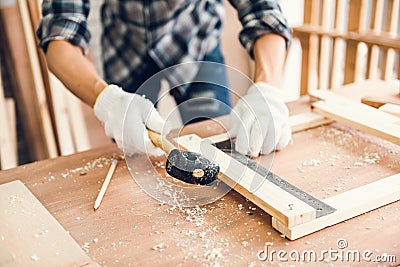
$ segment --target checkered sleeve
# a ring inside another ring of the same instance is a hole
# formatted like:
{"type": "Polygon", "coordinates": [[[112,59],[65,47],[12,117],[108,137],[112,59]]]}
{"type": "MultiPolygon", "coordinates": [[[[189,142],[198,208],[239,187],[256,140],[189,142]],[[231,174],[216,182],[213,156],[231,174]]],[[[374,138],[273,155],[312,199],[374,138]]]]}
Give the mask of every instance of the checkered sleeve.
{"type": "Polygon", "coordinates": [[[236,8],[240,20],[243,27],[239,35],[240,42],[252,58],[254,58],[253,52],[253,48],[256,40],[264,34],[273,33],[278,34],[284,37],[286,41],[286,48],[289,47],[292,37],[292,33],[277,1],[253,0],[230,0],[231,4],[236,8]]]}
{"type": "Polygon", "coordinates": [[[42,4],[42,19],[41,19],[36,33],[40,41],[39,46],[46,52],[49,42],[53,40],[65,40],[82,48],[83,52],[87,54],[89,46],[90,37],[91,37],[87,24],[87,18],[90,8],[89,0],[75,1],[77,0],[44,0],[42,4]]]}

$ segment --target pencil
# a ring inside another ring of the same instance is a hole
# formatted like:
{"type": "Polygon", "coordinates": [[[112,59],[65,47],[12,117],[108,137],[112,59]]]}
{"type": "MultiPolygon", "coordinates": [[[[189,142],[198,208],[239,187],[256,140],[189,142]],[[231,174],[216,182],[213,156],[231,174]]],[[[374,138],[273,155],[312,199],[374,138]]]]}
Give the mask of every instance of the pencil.
{"type": "Polygon", "coordinates": [[[118,160],[113,160],[109,170],[105,179],[98,195],[95,201],[94,207],[94,211],[100,206],[100,202],[101,203],[108,186],[110,181],[112,177],[116,167],[118,163],[118,160]]]}

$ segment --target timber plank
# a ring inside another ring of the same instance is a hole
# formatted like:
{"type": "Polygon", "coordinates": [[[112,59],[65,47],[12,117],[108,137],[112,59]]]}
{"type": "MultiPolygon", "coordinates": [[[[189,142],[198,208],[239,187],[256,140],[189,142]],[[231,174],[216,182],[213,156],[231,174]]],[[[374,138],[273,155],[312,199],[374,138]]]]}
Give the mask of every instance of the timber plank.
{"type": "Polygon", "coordinates": [[[327,204],[337,209],[337,211],[331,214],[318,218],[313,221],[290,228],[287,227],[273,217],[272,222],[273,227],[287,236],[290,240],[294,240],[317,231],[370,211],[396,201],[400,200],[400,174],[396,174],[391,176],[351,190],[345,192],[335,196],[322,200],[327,204]]]}
{"type": "Polygon", "coordinates": [[[396,117],[361,103],[355,102],[331,92],[327,90],[315,90],[310,91],[310,95],[317,98],[322,99],[322,101],[312,103],[313,111],[320,114],[345,124],[351,127],[374,135],[399,145],[400,143],[400,126],[398,125],[399,119],[396,117]]]}
{"type": "Polygon", "coordinates": [[[251,200],[269,214],[279,220],[284,224],[288,226],[292,226],[312,220],[316,218],[316,210],[294,196],[267,180],[257,173],[218,149],[196,135],[188,135],[177,138],[177,143],[189,150],[195,152],[200,153],[210,160],[217,163],[220,167],[220,172],[224,174],[220,179],[228,185],[233,188],[242,195],[251,200]],[[251,187],[253,180],[264,181],[254,189],[251,187]],[[297,208],[293,209],[289,208],[292,205],[297,208]]]}

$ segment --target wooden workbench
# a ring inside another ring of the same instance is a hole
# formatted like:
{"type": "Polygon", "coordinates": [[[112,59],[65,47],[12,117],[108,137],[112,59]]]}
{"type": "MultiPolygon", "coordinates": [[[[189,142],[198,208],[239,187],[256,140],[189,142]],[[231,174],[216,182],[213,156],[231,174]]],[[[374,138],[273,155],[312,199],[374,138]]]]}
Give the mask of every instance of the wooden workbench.
{"type": "MultiPolygon", "coordinates": [[[[267,242],[269,250],[285,250],[287,259],[290,251],[314,250],[318,253],[324,250],[338,249],[337,240],[347,241],[347,250],[372,251],[371,259],[385,253],[396,256],[397,262],[385,266],[400,264],[400,203],[399,201],[291,242],[272,228],[270,216],[233,190],[216,202],[205,206],[189,208],[180,208],[161,204],[140,189],[130,174],[124,160],[120,161],[100,208],[94,213],[93,205],[112,160],[121,156],[118,148],[113,144],[78,154],[41,161],[0,172],[0,184],[15,180],[21,180],[57,220],[84,249],[93,260],[103,266],[265,266],[271,264],[270,259],[263,261],[258,260],[258,251],[264,249],[267,242]]],[[[294,134],[292,143],[285,150],[275,153],[272,166],[273,172],[321,200],[342,192],[400,172],[400,147],[393,144],[349,128],[337,123],[327,125],[294,134]]],[[[184,129],[183,133],[197,133],[203,137],[219,133],[223,130],[217,123],[203,122],[184,129]]],[[[289,104],[292,114],[308,108],[307,104],[304,100],[289,104]]],[[[330,260],[326,257],[321,264],[350,265],[355,263],[330,260]]],[[[275,253],[273,262],[285,265],[299,264],[292,261],[280,262],[275,253]]],[[[144,170],[134,175],[145,177],[151,175],[144,170]]],[[[261,164],[271,161],[271,157],[261,157],[261,164]]],[[[142,158],[137,157],[135,162],[140,166],[142,158]]],[[[366,266],[367,262],[361,262],[359,266],[366,266]]],[[[371,266],[378,265],[372,262],[371,266]]]]}

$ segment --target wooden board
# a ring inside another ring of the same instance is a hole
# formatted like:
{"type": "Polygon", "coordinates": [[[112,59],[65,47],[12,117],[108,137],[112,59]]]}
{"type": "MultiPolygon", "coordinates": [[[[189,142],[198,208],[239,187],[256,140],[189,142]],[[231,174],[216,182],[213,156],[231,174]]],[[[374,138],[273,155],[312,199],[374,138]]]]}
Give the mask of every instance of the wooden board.
{"type": "Polygon", "coordinates": [[[332,120],[325,117],[314,112],[310,111],[311,112],[306,112],[294,115],[289,116],[289,123],[291,127],[292,133],[293,133],[320,126],[328,123],[332,122],[332,120]]]}
{"type": "Polygon", "coordinates": [[[224,174],[220,179],[234,189],[260,207],[269,214],[279,220],[284,224],[290,227],[296,225],[312,220],[316,218],[316,210],[294,196],[267,180],[257,173],[218,149],[209,142],[205,141],[195,134],[178,137],[176,141],[180,145],[191,151],[199,153],[220,166],[220,172],[224,174]],[[260,181],[254,189],[253,186],[256,181],[260,181]],[[292,210],[291,206],[295,207],[292,210]]]}
{"type": "Polygon", "coordinates": [[[338,195],[325,199],[324,202],[337,209],[337,211],[331,214],[318,218],[313,221],[295,227],[289,228],[285,226],[276,219],[272,218],[272,223],[274,228],[283,233],[290,239],[294,240],[327,227],[344,221],[364,213],[396,201],[400,200],[400,174],[396,174],[391,176],[366,185],[350,190],[338,195]]]}
{"type": "Polygon", "coordinates": [[[6,100],[3,89],[3,85],[2,81],[1,70],[0,71],[0,130],[0,165],[1,169],[6,169],[11,168],[17,166],[17,157],[16,136],[16,132],[15,115],[11,114],[13,111],[14,104],[12,99],[6,100]]]}
{"type": "Polygon", "coordinates": [[[323,101],[316,102],[312,103],[313,111],[330,118],[345,124],[351,127],[377,136],[399,145],[400,143],[400,131],[399,118],[363,104],[355,102],[331,92],[327,90],[310,90],[310,95],[323,101]]]}
{"type": "Polygon", "coordinates": [[[46,95],[45,85],[41,71],[41,67],[38,54],[37,45],[32,27],[32,25],[27,3],[25,0],[18,0],[18,5],[21,16],[22,23],[25,36],[27,50],[31,66],[31,70],[33,75],[34,81],[34,89],[36,93],[36,102],[40,116],[40,122],[41,122],[38,126],[42,128],[42,133],[44,137],[48,157],[54,157],[58,156],[58,150],[55,137],[51,118],[46,95]]]}
{"type": "Polygon", "coordinates": [[[46,209],[26,187],[20,180],[0,185],[0,255],[8,255],[6,258],[0,257],[0,266],[8,265],[11,261],[16,266],[85,266],[91,264],[95,265],[88,256],[46,209]]]}
{"type": "Polygon", "coordinates": [[[41,120],[39,107],[37,104],[37,97],[34,89],[35,85],[35,80],[32,73],[32,69],[28,51],[26,45],[26,38],[24,32],[20,13],[16,1],[10,5],[0,6],[0,17],[1,21],[0,25],[2,32],[2,37],[4,36],[1,47],[2,51],[8,55],[5,60],[10,76],[10,81],[14,89],[14,94],[16,101],[19,115],[25,119],[21,121],[23,130],[26,134],[25,136],[27,144],[29,156],[30,160],[39,160],[47,158],[48,154],[44,131],[42,127],[37,127],[42,124],[41,120]]]}
{"type": "Polygon", "coordinates": [[[400,117],[400,105],[390,104],[385,104],[378,108],[380,110],[395,116],[398,117],[400,117]]]}

